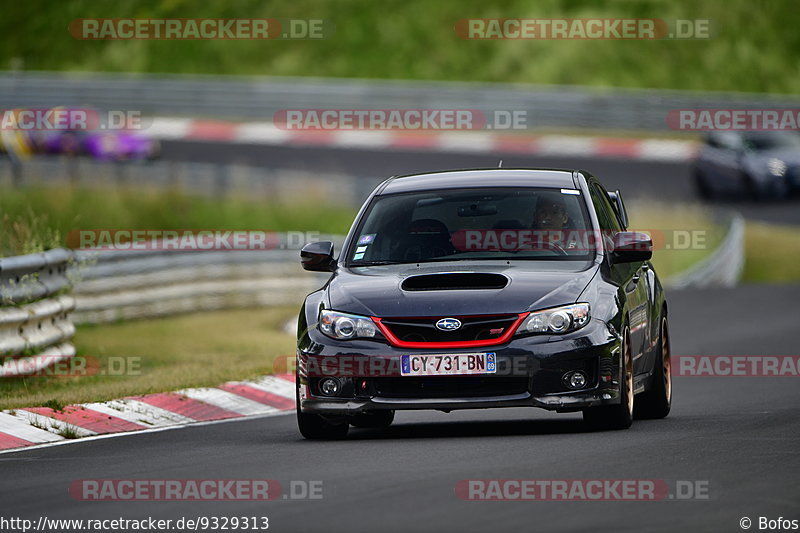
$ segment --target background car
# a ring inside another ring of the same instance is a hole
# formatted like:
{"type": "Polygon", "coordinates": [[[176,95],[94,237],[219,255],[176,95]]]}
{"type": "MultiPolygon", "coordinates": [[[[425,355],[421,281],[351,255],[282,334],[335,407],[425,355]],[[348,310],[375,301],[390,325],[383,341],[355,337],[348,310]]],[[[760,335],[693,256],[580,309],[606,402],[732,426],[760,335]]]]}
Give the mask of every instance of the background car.
{"type": "Polygon", "coordinates": [[[113,131],[82,131],[64,130],[58,131],[35,132],[33,145],[35,152],[44,154],[85,155],[100,161],[146,160],[157,158],[160,152],[160,143],[143,133],[125,130],[113,131]]]}
{"type": "Polygon", "coordinates": [[[721,195],[734,195],[752,199],[784,197],[800,190],[800,136],[792,132],[743,132],[722,131],[711,133],[705,136],[701,149],[693,165],[693,171],[696,188],[701,197],[708,199],[721,195]]]}

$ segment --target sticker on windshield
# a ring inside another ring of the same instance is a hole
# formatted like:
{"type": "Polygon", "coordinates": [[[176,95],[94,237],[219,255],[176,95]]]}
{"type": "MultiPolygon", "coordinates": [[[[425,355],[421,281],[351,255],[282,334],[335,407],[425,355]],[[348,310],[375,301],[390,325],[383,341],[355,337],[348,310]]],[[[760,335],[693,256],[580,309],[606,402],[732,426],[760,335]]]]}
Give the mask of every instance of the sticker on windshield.
{"type": "Polygon", "coordinates": [[[359,245],[367,245],[373,242],[374,238],[375,238],[376,234],[365,234],[367,235],[362,235],[359,239],[357,243],[359,245]]]}
{"type": "Polygon", "coordinates": [[[356,253],[361,253],[366,252],[366,251],[368,247],[366,246],[358,246],[356,250],[356,253]]]}
{"type": "Polygon", "coordinates": [[[365,254],[363,253],[356,253],[353,258],[353,260],[359,260],[363,259],[363,258],[365,254]]]}

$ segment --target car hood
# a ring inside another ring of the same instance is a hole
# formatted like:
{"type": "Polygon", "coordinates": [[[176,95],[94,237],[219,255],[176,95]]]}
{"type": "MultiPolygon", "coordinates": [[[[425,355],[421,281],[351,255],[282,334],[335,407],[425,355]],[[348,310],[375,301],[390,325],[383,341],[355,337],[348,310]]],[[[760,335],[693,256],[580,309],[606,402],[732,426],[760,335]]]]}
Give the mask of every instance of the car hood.
{"type": "Polygon", "coordinates": [[[394,265],[338,269],[325,288],[327,302],[331,309],[362,315],[384,317],[433,316],[518,313],[527,311],[574,303],[595,274],[598,268],[596,264],[548,261],[549,267],[522,262],[511,264],[494,262],[485,264],[439,263],[424,265],[394,265]],[[402,282],[411,276],[444,273],[485,273],[500,274],[508,278],[508,284],[502,289],[455,289],[412,291],[401,289],[402,282]]]}

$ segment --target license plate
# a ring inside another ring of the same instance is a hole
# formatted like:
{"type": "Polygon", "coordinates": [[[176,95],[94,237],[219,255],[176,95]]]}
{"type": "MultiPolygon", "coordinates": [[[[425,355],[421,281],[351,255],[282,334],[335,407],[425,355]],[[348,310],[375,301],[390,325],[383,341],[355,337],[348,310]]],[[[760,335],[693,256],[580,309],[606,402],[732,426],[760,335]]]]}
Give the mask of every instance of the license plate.
{"type": "Polygon", "coordinates": [[[496,373],[496,353],[470,353],[468,354],[440,354],[406,355],[401,356],[401,375],[406,376],[458,375],[485,374],[496,373]]]}

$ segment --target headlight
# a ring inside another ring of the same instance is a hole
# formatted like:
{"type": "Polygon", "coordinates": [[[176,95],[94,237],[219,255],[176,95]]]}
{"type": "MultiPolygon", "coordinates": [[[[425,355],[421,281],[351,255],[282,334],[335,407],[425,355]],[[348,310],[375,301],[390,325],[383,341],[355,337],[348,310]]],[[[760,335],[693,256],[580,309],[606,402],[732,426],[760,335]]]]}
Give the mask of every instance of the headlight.
{"type": "Polygon", "coordinates": [[[327,310],[321,310],[318,325],[320,331],[327,336],[336,339],[343,340],[355,338],[373,337],[377,334],[375,326],[370,318],[327,310]]]}
{"type": "Polygon", "coordinates": [[[576,304],[534,312],[530,313],[526,319],[521,323],[516,332],[517,335],[534,334],[562,334],[577,330],[588,324],[590,318],[589,303],[578,303],[576,304]]]}
{"type": "Polygon", "coordinates": [[[779,159],[772,158],[767,162],[767,166],[771,174],[775,176],[782,176],[786,173],[787,167],[785,163],[779,159]]]}

